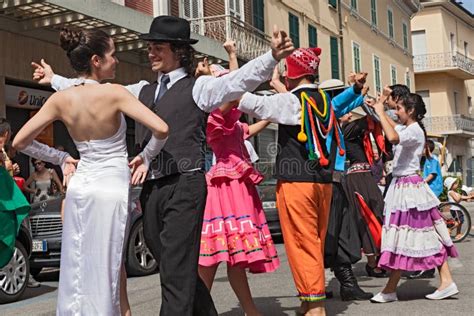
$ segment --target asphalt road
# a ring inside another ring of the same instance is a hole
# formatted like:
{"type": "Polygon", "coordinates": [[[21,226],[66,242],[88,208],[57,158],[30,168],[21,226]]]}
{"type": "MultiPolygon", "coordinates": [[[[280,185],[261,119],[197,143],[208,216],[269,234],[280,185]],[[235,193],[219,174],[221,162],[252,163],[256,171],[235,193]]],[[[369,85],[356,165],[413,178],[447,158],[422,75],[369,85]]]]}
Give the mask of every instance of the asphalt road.
{"type": "MultiPolygon", "coordinates": [[[[437,286],[438,278],[422,280],[401,280],[398,291],[399,302],[384,304],[373,304],[367,301],[358,302],[344,302],[340,300],[338,292],[338,282],[333,278],[331,273],[327,270],[328,288],[334,290],[335,297],[327,301],[327,315],[334,315],[447,315],[474,315],[474,304],[472,299],[474,295],[474,237],[470,236],[464,241],[456,245],[461,255],[460,260],[461,266],[451,268],[454,278],[460,291],[456,298],[442,301],[431,301],[424,299],[424,295],[433,292],[437,286]]],[[[249,280],[256,304],[264,315],[295,315],[295,311],[299,305],[297,298],[283,245],[279,243],[277,247],[282,266],[275,273],[259,275],[249,275],[249,280]]],[[[0,316],[19,315],[55,315],[59,270],[49,270],[42,273],[38,279],[43,282],[40,288],[32,289],[27,289],[21,301],[6,305],[0,305],[0,316]]],[[[160,302],[159,274],[137,278],[128,278],[128,290],[133,315],[158,315],[160,302]]],[[[215,283],[212,293],[215,303],[220,315],[231,316],[243,314],[227,280],[225,266],[221,266],[216,277],[215,283]]],[[[364,269],[365,261],[355,264],[354,269],[360,284],[367,291],[371,291],[375,293],[382,289],[387,279],[368,278],[365,274],[364,269]]],[[[474,220],[474,203],[469,208],[474,220]]]]}

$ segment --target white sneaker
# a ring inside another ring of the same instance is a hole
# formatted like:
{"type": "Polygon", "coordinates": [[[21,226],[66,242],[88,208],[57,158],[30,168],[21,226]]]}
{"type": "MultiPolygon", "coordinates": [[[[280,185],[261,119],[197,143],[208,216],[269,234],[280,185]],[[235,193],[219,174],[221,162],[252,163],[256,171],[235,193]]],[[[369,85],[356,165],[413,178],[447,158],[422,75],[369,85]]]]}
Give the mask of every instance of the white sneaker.
{"type": "Polygon", "coordinates": [[[459,293],[458,289],[455,283],[454,282],[444,289],[440,291],[437,290],[431,294],[429,294],[425,296],[427,299],[436,300],[441,300],[452,296],[459,293]]]}
{"type": "Polygon", "coordinates": [[[370,299],[371,302],[376,303],[386,303],[391,302],[398,301],[397,295],[396,292],[390,293],[384,293],[380,292],[370,299]]]}

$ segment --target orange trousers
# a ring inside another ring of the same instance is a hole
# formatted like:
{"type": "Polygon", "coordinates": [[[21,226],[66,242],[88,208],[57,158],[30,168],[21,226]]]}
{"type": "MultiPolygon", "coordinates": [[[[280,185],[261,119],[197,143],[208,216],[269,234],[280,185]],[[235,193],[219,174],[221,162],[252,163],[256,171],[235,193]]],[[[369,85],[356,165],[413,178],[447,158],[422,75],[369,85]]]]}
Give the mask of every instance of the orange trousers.
{"type": "Polygon", "coordinates": [[[324,247],[332,195],[332,183],[288,182],[279,180],[277,186],[277,204],[284,241],[289,263],[300,300],[313,302],[326,299],[325,292],[324,247]]]}

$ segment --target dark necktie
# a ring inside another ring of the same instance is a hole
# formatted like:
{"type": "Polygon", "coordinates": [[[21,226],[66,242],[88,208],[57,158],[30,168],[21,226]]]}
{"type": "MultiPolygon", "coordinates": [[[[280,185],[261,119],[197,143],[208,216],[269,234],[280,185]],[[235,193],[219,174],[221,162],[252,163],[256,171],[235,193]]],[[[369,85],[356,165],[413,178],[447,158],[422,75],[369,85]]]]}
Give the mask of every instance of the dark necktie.
{"type": "Polygon", "coordinates": [[[155,104],[159,101],[164,94],[168,91],[167,85],[170,81],[169,75],[165,74],[161,76],[160,82],[159,91],[157,96],[155,100],[155,104]]]}

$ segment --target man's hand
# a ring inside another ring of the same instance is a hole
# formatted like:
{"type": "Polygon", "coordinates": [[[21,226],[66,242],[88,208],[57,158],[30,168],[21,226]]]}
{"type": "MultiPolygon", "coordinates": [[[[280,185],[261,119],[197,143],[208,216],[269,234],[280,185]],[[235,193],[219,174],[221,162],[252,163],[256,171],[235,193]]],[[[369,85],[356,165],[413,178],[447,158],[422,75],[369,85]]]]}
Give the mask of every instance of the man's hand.
{"type": "Polygon", "coordinates": [[[354,80],[355,80],[354,85],[360,90],[362,90],[366,81],[367,75],[367,73],[366,72],[356,73],[354,80]]]}
{"type": "Polygon", "coordinates": [[[367,95],[368,91],[369,91],[369,87],[368,85],[364,85],[361,91],[361,93],[363,96],[367,95]]]}
{"type": "Polygon", "coordinates": [[[33,76],[33,80],[37,81],[39,84],[46,85],[50,85],[51,83],[52,78],[54,75],[54,73],[50,65],[45,62],[44,59],[41,59],[41,65],[35,62],[30,63],[34,69],[33,76]]]}
{"type": "Polygon", "coordinates": [[[290,55],[295,49],[292,42],[291,38],[288,37],[286,32],[278,29],[279,28],[274,24],[273,30],[273,34],[271,42],[272,54],[274,58],[278,61],[290,55]]]}
{"type": "Polygon", "coordinates": [[[68,156],[64,161],[62,168],[63,176],[63,187],[67,187],[69,182],[71,178],[75,173],[76,169],[76,165],[78,164],[79,160],[75,159],[70,156],[68,156]]]}
{"type": "Polygon", "coordinates": [[[19,174],[20,172],[20,168],[18,164],[16,163],[15,162],[12,166],[13,174],[15,176],[19,174]]]}
{"type": "Polygon", "coordinates": [[[237,53],[237,50],[235,41],[230,39],[228,39],[223,45],[228,55],[234,55],[234,57],[237,53]]]}
{"type": "Polygon", "coordinates": [[[131,184],[134,185],[142,184],[145,180],[148,172],[148,168],[144,163],[143,158],[139,155],[137,155],[129,164],[129,166],[132,170],[131,184]]]}

